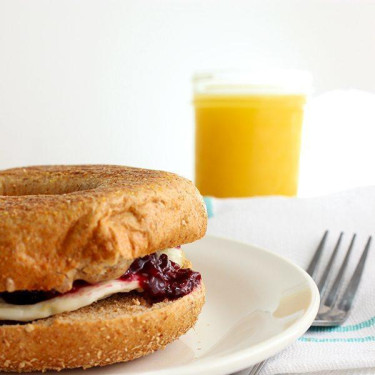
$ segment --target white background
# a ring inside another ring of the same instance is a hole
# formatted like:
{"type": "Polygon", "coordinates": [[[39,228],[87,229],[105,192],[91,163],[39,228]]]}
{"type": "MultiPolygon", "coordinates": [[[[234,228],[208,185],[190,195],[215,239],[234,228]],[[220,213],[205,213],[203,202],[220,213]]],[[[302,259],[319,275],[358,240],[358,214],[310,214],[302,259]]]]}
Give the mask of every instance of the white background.
{"type": "Polygon", "coordinates": [[[171,170],[189,177],[193,177],[193,113],[191,105],[191,76],[195,70],[215,68],[236,68],[283,67],[308,69],[314,74],[316,92],[307,112],[301,174],[301,195],[312,195],[359,185],[375,184],[375,146],[375,96],[366,92],[375,90],[375,2],[359,0],[345,1],[281,0],[277,1],[211,0],[190,1],[168,0],[0,0],[0,168],[34,164],[71,163],[113,163],[171,170]],[[362,91],[327,92],[336,89],[357,89],[362,91]]]}

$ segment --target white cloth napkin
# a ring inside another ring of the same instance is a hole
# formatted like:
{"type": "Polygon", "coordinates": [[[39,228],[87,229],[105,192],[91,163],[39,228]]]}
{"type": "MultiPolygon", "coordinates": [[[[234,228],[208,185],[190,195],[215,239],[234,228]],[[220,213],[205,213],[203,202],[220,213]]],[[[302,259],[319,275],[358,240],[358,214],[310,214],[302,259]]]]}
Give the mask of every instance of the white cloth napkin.
{"type": "MultiPolygon", "coordinates": [[[[325,230],[330,231],[326,246],[325,256],[329,256],[341,230],[345,232],[340,254],[342,259],[353,233],[358,233],[348,272],[348,276],[352,272],[361,254],[368,236],[373,234],[375,229],[375,187],[368,187],[316,198],[294,198],[272,197],[237,199],[207,199],[208,212],[213,215],[209,220],[208,234],[226,237],[261,246],[289,258],[302,267],[306,268],[325,230]]],[[[310,331],[288,348],[268,361],[261,374],[292,374],[308,373],[331,374],[375,374],[375,240],[374,238],[365,270],[352,313],[346,323],[340,327],[328,329],[317,329],[310,331]]]]}

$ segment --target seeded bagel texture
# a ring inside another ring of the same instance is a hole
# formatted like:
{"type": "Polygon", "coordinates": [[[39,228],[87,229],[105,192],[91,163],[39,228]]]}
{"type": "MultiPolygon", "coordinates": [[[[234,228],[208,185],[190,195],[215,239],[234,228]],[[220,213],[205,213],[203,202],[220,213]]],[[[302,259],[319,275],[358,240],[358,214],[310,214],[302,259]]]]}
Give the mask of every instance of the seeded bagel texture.
{"type": "Polygon", "coordinates": [[[207,215],[203,201],[198,191],[190,181],[172,173],[121,166],[101,165],[77,165],[73,166],[41,166],[11,169],[0,171],[0,291],[31,290],[55,290],[64,292],[70,289],[74,280],[80,279],[91,283],[116,278],[126,271],[133,259],[163,249],[195,241],[206,233],[207,215]]]}
{"type": "Polygon", "coordinates": [[[67,368],[102,366],[118,362],[125,362],[148,354],[156,350],[163,348],[183,334],[194,325],[201,310],[205,297],[203,284],[189,294],[175,301],[162,302],[150,305],[141,296],[129,294],[118,294],[73,312],[60,314],[50,318],[38,320],[27,324],[12,324],[0,326],[0,370],[10,372],[23,372],[53,370],[59,370],[67,368]]]}

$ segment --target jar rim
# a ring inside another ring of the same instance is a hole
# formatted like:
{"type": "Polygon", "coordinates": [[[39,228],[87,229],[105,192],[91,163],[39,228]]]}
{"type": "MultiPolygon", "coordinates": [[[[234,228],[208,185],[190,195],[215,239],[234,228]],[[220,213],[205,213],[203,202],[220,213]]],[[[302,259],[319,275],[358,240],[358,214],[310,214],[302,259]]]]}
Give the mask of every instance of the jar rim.
{"type": "Polygon", "coordinates": [[[195,94],[226,95],[271,95],[302,94],[307,95],[312,92],[312,88],[313,78],[310,72],[302,70],[290,69],[275,69],[253,70],[240,70],[235,70],[198,71],[193,76],[193,88],[195,94]]]}

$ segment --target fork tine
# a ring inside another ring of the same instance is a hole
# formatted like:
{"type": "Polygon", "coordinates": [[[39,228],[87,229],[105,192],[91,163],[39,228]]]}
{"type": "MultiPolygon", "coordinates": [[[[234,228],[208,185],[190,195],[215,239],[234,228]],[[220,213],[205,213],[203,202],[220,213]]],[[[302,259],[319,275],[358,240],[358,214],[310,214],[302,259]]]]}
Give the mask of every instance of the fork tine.
{"type": "Polygon", "coordinates": [[[370,236],[367,242],[364,250],[358,263],[351,279],[339,303],[338,308],[346,312],[350,310],[353,301],[361,279],[367,258],[371,244],[372,237],[370,236]]]}
{"type": "Polygon", "coordinates": [[[314,276],[315,277],[318,267],[322,255],[323,249],[329,232],[327,229],[324,234],[310,263],[306,271],[314,280],[314,276]]]}
{"type": "Polygon", "coordinates": [[[338,293],[340,289],[340,285],[347,267],[348,263],[356,237],[356,234],[354,234],[343,262],[339,270],[332,286],[329,292],[327,297],[323,302],[324,305],[329,307],[333,307],[337,299],[338,293]]]}
{"type": "Polygon", "coordinates": [[[324,293],[326,289],[330,273],[331,273],[331,269],[336,257],[342,240],[343,234],[343,232],[341,232],[333,252],[321,278],[320,279],[318,284],[318,288],[321,296],[323,296],[324,293]]]}

